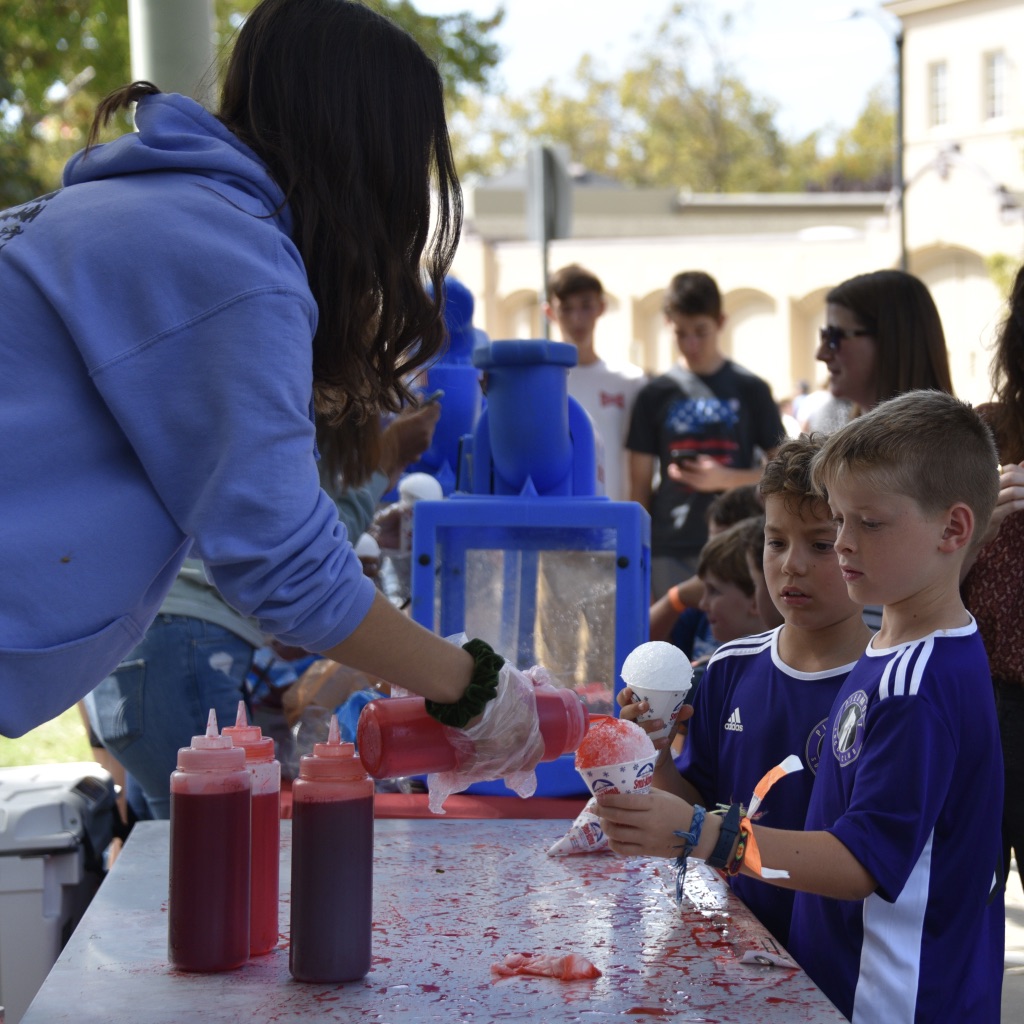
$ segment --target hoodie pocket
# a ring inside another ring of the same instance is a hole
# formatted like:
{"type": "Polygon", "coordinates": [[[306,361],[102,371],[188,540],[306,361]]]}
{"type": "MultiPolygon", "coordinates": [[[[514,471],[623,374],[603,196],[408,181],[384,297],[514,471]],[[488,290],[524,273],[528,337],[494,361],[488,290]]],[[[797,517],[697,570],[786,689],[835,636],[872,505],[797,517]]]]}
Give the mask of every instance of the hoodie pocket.
{"type": "Polygon", "coordinates": [[[123,658],[141,639],[144,633],[130,616],[122,616],[94,634],[46,648],[32,649],[0,647],[0,735],[16,737],[56,717],[72,706],[117,668],[123,658]]]}

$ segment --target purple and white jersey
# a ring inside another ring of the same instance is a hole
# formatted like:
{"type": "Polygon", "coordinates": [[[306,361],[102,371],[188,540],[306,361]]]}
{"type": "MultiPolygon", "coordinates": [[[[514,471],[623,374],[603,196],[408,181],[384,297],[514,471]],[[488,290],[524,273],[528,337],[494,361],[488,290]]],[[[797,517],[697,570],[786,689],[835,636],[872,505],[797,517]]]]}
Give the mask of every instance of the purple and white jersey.
{"type": "MultiPolygon", "coordinates": [[[[764,774],[792,753],[799,756],[805,768],[777,782],[755,816],[759,824],[784,829],[802,830],[828,717],[835,697],[853,664],[815,673],[799,672],[783,663],[777,649],[781,626],[774,630],[722,644],[711,659],[693,698],[694,709],[683,753],[676,762],[682,775],[699,790],[709,810],[718,804],[749,803],[755,786],[764,774]]],[[[731,880],[738,895],[784,945],[787,941],[794,893],[743,875],[731,880]]]]}
{"type": "Polygon", "coordinates": [[[1003,967],[1004,913],[1000,869],[1000,824],[1003,801],[1003,768],[992,686],[984,648],[973,618],[969,626],[939,632],[890,649],[867,649],[840,690],[831,716],[806,821],[807,831],[826,830],[838,838],[877,881],[877,888],[865,901],[844,901],[800,893],[796,894],[789,947],[806,971],[854,1024],[911,1024],[918,1021],[999,1022],[1003,967]]]}

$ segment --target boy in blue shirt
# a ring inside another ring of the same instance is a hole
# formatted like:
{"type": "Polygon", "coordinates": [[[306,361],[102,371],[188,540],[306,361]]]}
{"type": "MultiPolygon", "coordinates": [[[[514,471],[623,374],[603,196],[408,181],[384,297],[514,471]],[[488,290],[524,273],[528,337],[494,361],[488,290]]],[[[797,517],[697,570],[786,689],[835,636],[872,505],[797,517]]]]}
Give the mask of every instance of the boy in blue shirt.
{"type": "Polygon", "coordinates": [[[828,722],[804,831],[778,830],[743,820],[738,839],[731,838],[718,816],[707,816],[703,830],[691,804],[659,792],[639,799],[634,813],[614,796],[601,806],[611,847],[621,853],[665,854],[677,831],[690,831],[692,855],[707,858],[725,844],[729,868],[796,891],[789,946],[807,972],[849,1019],[856,1022],[999,1022],[1003,964],[1003,900],[999,866],[1003,776],[998,730],[986,655],[976,625],[959,598],[961,564],[988,524],[999,487],[996,451],[987,427],[969,406],[942,392],[914,391],[889,400],[830,436],[813,465],[813,481],[825,493],[838,527],[835,549],[851,598],[883,606],[882,625],[837,695],[828,722]]]}
{"type": "MultiPolygon", "coordinates": [[[[796,751],[808,767],[774,795],[760,820],[777,828],[803,827],[826,721],[839,688],[871,637],[861,618],[861,608],[849,598],[833,548],[836,531],[828,505],[812,491],[810,468],[822,440],[804,437],[785,441],[765,468],[759,489],[765,505],[763,571],[767,590],[783,618],[783,626],[723,644],[712,657],[693,697],[693,716],[688,725],[685,747],[674,765],[665,757],[657,767],[654,786],[710,808],[748,799],[764,771],[796,751]]],[[[739,875],[733,881],[736,892],[782,944],[787,946],[794,893],[739,875]]],[[[622,717],[635,718],[647,705],[629,705],[631,691],[621,693],[622,717]]]]}

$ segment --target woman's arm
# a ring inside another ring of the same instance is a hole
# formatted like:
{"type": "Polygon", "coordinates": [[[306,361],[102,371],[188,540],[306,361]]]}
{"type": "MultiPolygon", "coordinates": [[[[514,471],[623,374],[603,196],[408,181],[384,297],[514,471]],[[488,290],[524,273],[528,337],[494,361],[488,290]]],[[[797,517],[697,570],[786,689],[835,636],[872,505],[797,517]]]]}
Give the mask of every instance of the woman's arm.
{"type": "Polygon", "coordinates": [[[470,681],[474,663],[471,655],[458,646],[432,633],[395,608],[382,593],[377,592],[367,615],[345,640],[323,653],[326,657],[381,678],[388,682],[440,703],[454,703],[463,695],[470,681]]]}
{"type": "Polygon", "coordinates": [[[969,550],[961,568],[960,578],[962,582],[973,565],[981,548],[995,539],[1004,520],[1010,515],[1024,510],[1024,463],[1003,465],[1000,470],[1000,488],[996,504],[984,535],[969,550]]]}

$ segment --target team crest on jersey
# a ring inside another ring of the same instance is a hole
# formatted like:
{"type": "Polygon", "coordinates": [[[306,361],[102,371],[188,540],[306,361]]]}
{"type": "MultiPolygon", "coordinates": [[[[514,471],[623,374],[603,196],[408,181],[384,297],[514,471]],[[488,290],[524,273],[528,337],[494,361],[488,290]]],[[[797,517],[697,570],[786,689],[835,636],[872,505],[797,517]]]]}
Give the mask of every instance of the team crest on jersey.
{"type": "Polygon", "coordinates": [[[863,743],[866,711],[868,700],[866,692],[861,690],[852,694],[845,700],[836,717],[832,732],[832,747],[834,755],[842,767],[858,758],[863,743]]]}
{"type": "Polygon", "coordinates": [[[827,732],[827,718],[816,725],[809,735],[805,747],[804,762],[812,774],[816,775],[821,758],[823,746],[827,732]]]}

